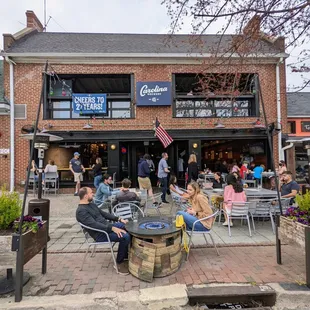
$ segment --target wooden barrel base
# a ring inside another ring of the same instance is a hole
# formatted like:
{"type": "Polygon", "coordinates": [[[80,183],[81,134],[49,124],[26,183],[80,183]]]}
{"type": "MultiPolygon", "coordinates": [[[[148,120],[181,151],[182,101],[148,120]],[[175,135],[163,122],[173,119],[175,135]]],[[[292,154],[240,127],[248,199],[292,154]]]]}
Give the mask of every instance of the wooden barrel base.
{"type": "Polygon", "coordinates": [[[149,236],[145,239],[137,236],[133,236],[131,248],[129,252],[129,270],[131,274],[140,279],[151,283],[154,277],[164,277],[174,273],[178,270],[181,264],[182,257],[181,246],[181,230],[167,235],[157,236],[149,236]]]}

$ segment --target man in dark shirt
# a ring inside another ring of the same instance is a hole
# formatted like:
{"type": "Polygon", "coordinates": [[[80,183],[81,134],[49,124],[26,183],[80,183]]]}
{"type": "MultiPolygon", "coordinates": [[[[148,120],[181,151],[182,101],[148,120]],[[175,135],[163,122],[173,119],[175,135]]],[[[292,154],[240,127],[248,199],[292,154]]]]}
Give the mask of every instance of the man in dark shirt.
{"type": "Polygon", "coordinates": [[[78,192],[80,188],[80,185],[83,180],[83,172],[85,172],[85,169],[81,162],[80,158],[80,154],[78,152],[74,152],[74,157],[70,160],[69,165],[69,167],[74,176],[74,180],[76,183],[76,190],[74,194],[74,196],[78,196],[78,192]]]}
{"type": "Polygon", "coordinates": [[[131,192],[129,189],[131,185],[131,181],[129,179],[125,178],[122,182],[122,186],[121,190],[117,193],[115,198],[113,202],[112,203],[113,206],[117,205],[118,203],[127,202],[140,202],[141,199],[140,198],[135,192],[131,192]]]}
{"type": "MultiPolygon", "coordinates": [[[[130,236],[124,229],[125,225],[128,221],[115,216],[111,214],[105,212],[98,208],[93,202],[93,194],[91,188],[87,187],[80,188],[79,194],[80,202],[76,211],[76,217],[77,221],[89,227],[96,229],[102,230],[107,232],[112,243],[113,242],[119,242],[118,254],[116,259],[119,274],[126,275],[128,274],[128,263],[123,261],[128,258],[128,247],[130,243],[130,236]]],[[[103,242],[107,241],[106,234],[91,230],[87,230],[90,236],[97,242],[103,242]]]]}
{"type": "Polygon", "coordinates": [[[283,182],[281,186],[281,198],[291,198],[291,203],[293,203],[296,196],[300,188],[297,182],[293,180],[293,177],[291,172],[290,171],[286,171],[282,173],[282,180],[283,182]]]}

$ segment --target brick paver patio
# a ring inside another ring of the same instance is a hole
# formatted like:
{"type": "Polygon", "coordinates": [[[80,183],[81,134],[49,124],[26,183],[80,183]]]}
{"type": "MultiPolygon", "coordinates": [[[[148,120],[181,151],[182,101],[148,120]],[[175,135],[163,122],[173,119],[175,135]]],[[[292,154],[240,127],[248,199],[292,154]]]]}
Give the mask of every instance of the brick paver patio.
{"type": "Polygon", "coordinates": [[[25,270],[31,274],[32,278],[24,291],[25,295],[81,294],[85,294],[100,291],[121,291],[137,290],[143,288],[179,283],[188,285],[210,283],[247,283],[256,284],[272,282],[305,282],[305,267],[304,256],[298,248],[288,245],[282,246],[283,266],[276,265],[275,246],[260,246],[226,247],[220,248],[220,256],[217,256],[213,248],[205,248],[193,249],[188,262],[184,262],[179,271],[172,275],[162,278],[157,278],[151,283],[143,282],[131,275],[121,276],[115,273],[110,253],[99,252],[93,257],[88,256],[81,272],[80,269],[83,253],[48,254],[48,271],[46,275],[41,275],[41,255],[37,256],[25,266],[25,270]]]}

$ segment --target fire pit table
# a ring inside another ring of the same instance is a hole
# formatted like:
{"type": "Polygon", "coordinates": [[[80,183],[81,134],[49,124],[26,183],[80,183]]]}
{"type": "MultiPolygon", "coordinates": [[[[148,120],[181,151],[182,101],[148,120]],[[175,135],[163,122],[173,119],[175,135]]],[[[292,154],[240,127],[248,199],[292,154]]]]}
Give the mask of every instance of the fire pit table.
{"type": "Polygon", "coordinates": [[[172,219],[160,217],[144,217],[135,222],[132,221],[126,224],[126,229],[132,236],[132,244],[129,253],[129,270],[131,274],[140,279],[151,283],[154,277],[163,277],[171,274],[177,271],[180,266],[182,257],[181,248],[181,229],[176,227],[172,219]]]}

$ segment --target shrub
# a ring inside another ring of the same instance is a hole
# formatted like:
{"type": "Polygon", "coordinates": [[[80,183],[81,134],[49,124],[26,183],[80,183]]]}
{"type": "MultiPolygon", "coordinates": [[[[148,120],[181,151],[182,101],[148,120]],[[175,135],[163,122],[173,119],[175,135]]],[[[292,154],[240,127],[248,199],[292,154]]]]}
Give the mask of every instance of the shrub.
{"type": "Polygon", "coordinates": [[[19,197],[19,193],[15,192],[9,192],[4,185],[1,189],[0,198],[0,230],[5,230],[9,228],[12,224],[16,218],[20,217],[22,208],[22,202],[20,198],[19,197]]]}
{"type": "Polygon", "coordinates": [[[307,191],[306,194],[302,195],[297,195],[296,197],[297,207],[291,207],[287,209],[285,216],[293,220],[305,225],[310,225],[310,191],[307,191]]]}

